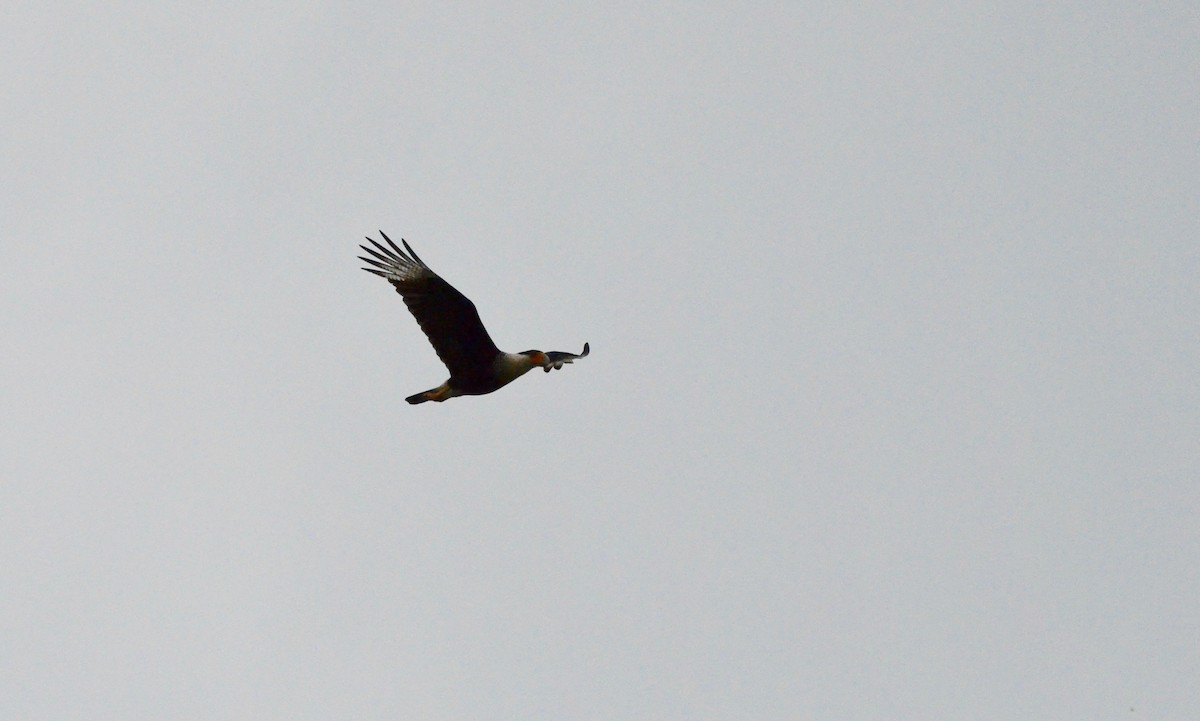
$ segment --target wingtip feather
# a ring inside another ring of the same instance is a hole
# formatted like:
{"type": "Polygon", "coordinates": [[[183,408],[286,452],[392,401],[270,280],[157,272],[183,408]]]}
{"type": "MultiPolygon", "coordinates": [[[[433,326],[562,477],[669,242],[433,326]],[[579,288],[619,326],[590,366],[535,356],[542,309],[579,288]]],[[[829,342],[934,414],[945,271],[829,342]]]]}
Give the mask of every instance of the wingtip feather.
{"type": "Polygon", "coordinates": [[[404,252],[387,236],[381,230],[380,232],[381,235],[388,244],[399,256],[404,257],[404,252]]]}
{"type": "Polygon", "coordinates": [[[373,239],[368,238],[372,245],[376,248],[378,252],[372,250],[363,246],[360,246],[370,254],[379,258],[392,262],[400,263],[402,259],[383,246],[373,239]]]}
{"type": "Polygon", "coordinates": [[[402,238],[401,241],[405,248],[418,264],[427,267],[407,242],[402,238]]]}

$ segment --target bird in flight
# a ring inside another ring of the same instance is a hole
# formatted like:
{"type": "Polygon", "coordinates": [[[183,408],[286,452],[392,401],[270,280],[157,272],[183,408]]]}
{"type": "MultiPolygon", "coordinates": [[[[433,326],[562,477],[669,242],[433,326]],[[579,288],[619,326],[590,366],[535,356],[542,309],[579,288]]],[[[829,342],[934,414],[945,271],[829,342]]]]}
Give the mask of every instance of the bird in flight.
{"type": "Polygon", "coordinates": [[[430,269],[402,238],[403,251],[380,231],[390,249],[367,237],[373,248],[359,245],[370,257],[358,257],[372,266],[362,269],[387,279],[401,296],[441,360],[450,372],[450,378],[438,387],[407,397],[406,401],[412,405],[432,401],[441,402],[457,396],[488,394],[508,384],[535,367],[541,367],[547,373],[588,355],[589,347],[586,342],[580,354],[529,350],[514,354],[500,351],[490,337],[471,301],[430,269]]]}

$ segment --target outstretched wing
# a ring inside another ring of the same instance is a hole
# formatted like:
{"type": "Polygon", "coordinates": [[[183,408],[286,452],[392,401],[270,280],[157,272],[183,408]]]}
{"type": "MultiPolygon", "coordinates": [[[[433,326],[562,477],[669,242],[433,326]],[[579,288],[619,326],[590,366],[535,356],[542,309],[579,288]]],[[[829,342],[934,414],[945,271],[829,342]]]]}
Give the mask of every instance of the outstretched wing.
{"type": "Polygon", "coordinates": [[[390,250],[368,237],[375,250],[364,245],[359,246],[375,259],[359,256],[365,262],[376,267],[363,269],[387,279],[396,289],[415,318],[441,360],[449,370],[452,377],[472,376],[487,372],[499,351],[484,327],[473,303],[425,265],[402,238],[403,250],[396,246],[384,233],[380,231],[390,250]]]}
{"type": "Polygon", "coordinates": [[[547,362],[543,367],[544,371],[548,373],[553,369],[561,369],[564,364],[571,364],[575,359],[579,359],[587,356],[590,351],[589,344],[585,342],[583,350],[580,354],[575,354],[557,351],[546,352],[547,362]]]}

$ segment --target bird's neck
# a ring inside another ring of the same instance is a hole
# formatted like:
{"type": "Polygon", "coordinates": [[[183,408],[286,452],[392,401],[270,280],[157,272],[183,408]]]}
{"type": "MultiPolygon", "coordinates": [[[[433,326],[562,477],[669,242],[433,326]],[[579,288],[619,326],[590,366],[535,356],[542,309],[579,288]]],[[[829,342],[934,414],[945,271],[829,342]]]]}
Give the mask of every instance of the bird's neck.
{"type": "Polygon", "coordinates": [[[504,383],[508,383],[526,373],[534,367],[532,359],[527,355],[516,353],[502,353],[495,360],[495,370],[497,379],[504,383]]]}

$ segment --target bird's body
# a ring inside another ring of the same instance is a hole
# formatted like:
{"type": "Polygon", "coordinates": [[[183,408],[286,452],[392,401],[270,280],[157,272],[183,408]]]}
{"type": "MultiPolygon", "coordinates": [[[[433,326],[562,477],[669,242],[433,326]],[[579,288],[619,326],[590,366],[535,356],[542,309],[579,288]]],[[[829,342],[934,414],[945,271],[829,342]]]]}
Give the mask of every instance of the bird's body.
{"type": "Polygon", "coordinates": [[[403,251],[380,231],[390,249],[367,237],[375,249],[359,246],[373,258],[359,257],[375,268],[363,268],[388,280],[401,296],[440,358],[450,371],[450,378],[440,386],[406,398],[410,404],[443,400],[462,395],[482,395],[498,390],[535,367],[541,367],[547,372],[589,354],[586,342],[582,354],[531,350],[520,353],[506,353],[499,350],[488,334],[473,303],[425,265],[402,238],[403,251]]]}

